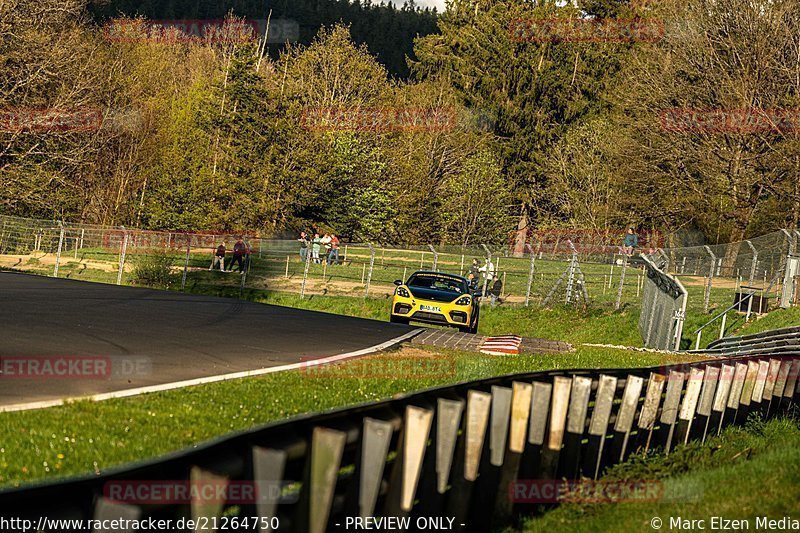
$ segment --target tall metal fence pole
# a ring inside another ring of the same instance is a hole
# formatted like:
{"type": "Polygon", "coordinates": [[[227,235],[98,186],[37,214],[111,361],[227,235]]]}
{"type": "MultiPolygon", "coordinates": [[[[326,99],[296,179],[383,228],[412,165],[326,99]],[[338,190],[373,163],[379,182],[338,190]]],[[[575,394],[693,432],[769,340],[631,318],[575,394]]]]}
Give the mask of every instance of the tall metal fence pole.
{"type": "Polygon", "coordinates": [[[53,277],[58,277],[58,273],[60,261],[60,258],[63,246],[65,229],[64,230],[63,222],[59,222],[60,230],[59,241],[54,268],[53,277]]]}
{"type": "Polygon", "coordinates": [[[752,287],[754,280],[755,276],[758,262],[758,251],[749,239],[744,242],[748,245],[752,252],[753,256],[752,260],[748,285],[752,287]]]}
{"type": "Polygon", "coordinates": [[[704,313],[707,313],[709,309],[710,297],[714,274],[716,261],[717,258],[709,246],[704,246],[711,259],[708,278],[705,289],[704,298],[704,313]]]}
{"type": "Polygon", "coordinates": [[[620,278],[616,299],[615,306],[615,310],[619,310],[621,306],[626,273],[627,268],[628,256],[623,254],[620,278]]]}
{"type": "Polygon", "coordinates": [[[124,235],[121,250],[118,273],[117,281],[117,285],[121,285],[124,268],[126,257],[128,241],[128,237],[129,235],[127,231],[123,229],[124,235]]]}
{"type": "Polygon", "coordinates": [[[369,269],[366,277],[365,288],[365,298],[369,296],[369,293],[374,264],[375,256],[375,251],[372,245],[369,242],[368,244],[370,251],[370,256],[369,269]]]}
{"type": "Polygon", "coordinates": [[[536,253],[535,253],[532,245],[534,240],[532,238],[530,246],[531,259],[530,261],[528,278],[526,290],[525,301],[524,305],[528,308],[529,304],[533,280],[535,267],[536,253]]]}
{"type": "Polygon", "coordinates": [[[309,268],[310,260],[312,254],[308,250],[305,259],[305,263],[303,272],[303,276],[300,293],[300,298],[303,299],[305,294],[306,280],[307,282],[309,268]]]}
{"type": "Polygon", "coordinates": [[[572,257],[569,265],[567,285],[566,290],[565,303],[568,304],[572,303],[573,293],[573,288],[575,280],[575,273],[577,265],[577,251],[572,241],[568,239],[567,242],[570,247],[572,251],[572,257]]]}
{"type": "Polygon", "coordinates": [[[184,265],[181,283],[181,290],[182,292],[185,288],[188,270],[188,266],[190,258],[191,242],[187,246],[187,247],[184,265]]]}
{"type": "Polygon", "coordinates": [[[433,271],[437,271],[438,259],[438,253],[435,248],[431,245],[429,244],[428,246],[431,251],[433,255],[433,259],[432,268],[433,271]]]}

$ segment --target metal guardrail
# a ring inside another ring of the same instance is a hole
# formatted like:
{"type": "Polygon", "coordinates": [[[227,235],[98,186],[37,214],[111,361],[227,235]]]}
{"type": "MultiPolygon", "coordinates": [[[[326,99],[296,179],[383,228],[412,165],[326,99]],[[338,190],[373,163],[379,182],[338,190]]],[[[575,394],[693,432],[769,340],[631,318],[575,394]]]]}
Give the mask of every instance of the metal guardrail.
{"type": "Polygon", "coordinates": [[[693,332],[696,337],[695,349],[699,351],[703,330],[710,325],[720,319],[721,319],[721,323],[719,339],[723,339],[727,320],[727,315],[730,310],[741,307],[742,303],[746,300],[748,301],[748,305],[747,320],[749,320],[753,297],[755,293],[754,291],[747,294],[739,301],[731,305],[724,310],[713,317],[693,332]]]}
{"type": "MultiPolygon", "coordinates": [[[[199,522],[219,526],[225,521],[250,519],[248,529],[318,533],[341,530],[358,517],[394,517],[400,520],[452,520],[453,531],[484,531],[537,508],[515,490],[543,480],[597,479],[608,466],[623,461],[634,452],[669,453],[676,445],[718,434],[726,425],[742,423],[753,412],[774,416],[800,403],[800,332],[794,332],[780,355],[755,355],[649,368],[593,370],[557,370],[497,377],[423,391],[388,400],[322,414],[303,416],[228,436],[159,459],[113,469],[101,474],[0,491],[0,513],[29,518],[124,519],[183,519],[184,530],[193,530],[199,522]],[[153,487],[223,487],[225,496],[212,501],[194,494],[192,498],[153,497],[153,487]],[[254,498],[231,498],[231,488],[243,489],[257,488],[254,498]],[[146,498],[132,488],[148,488],[146,498]]],[[[748,346],[769,346],[771,336],[763,335],[748,346]]]]}

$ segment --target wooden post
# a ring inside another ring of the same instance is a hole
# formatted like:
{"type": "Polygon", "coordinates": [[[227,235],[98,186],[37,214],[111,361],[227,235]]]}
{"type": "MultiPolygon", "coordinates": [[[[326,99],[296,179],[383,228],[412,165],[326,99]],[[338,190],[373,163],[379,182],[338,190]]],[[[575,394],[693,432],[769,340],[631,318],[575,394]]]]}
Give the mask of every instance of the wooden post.
{"type": "Polygon", "coordinates": [[[289,274],[289,265],[290,257],[288,254],[286,257],[286,258],[285,278],[287,278],[288,280],[289,274]]]}

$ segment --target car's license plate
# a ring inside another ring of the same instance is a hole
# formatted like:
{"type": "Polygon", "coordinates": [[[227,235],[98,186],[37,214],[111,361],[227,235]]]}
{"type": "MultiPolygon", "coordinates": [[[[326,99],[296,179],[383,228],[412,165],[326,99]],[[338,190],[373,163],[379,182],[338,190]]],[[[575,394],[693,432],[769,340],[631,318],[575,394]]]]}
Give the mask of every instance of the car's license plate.
{"type": "Polygon", "coordinates": [[[430,312],[441,313],[441,308],[436,306],[424,305],[420,305],[420,310],[430,312]]]}

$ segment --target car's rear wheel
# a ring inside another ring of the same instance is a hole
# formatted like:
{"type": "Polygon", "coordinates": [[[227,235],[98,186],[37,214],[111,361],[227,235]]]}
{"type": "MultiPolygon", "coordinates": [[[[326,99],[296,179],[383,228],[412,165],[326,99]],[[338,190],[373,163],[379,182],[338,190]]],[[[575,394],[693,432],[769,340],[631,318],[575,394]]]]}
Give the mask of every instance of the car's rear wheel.
{"type": "Polygon", "coordinates": [[[394,315],[390,315],[390,322],[393,323],[404,324],[408,324],[410,319],[406,318],[400,317],[394,315]]]}

